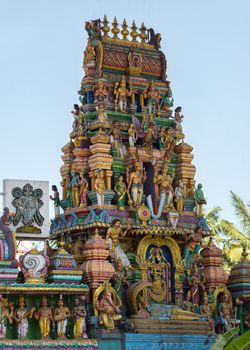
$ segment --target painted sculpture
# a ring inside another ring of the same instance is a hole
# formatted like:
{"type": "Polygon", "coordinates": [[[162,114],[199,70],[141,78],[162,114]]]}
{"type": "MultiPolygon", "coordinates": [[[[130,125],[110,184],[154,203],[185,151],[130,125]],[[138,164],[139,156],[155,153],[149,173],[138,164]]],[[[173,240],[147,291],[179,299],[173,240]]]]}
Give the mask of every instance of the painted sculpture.
{"type": "MultiPolygon", "coordinates": [[[[0,224],[3,234],[0,238],[0,286],[2,318],[5,322],[0,331],[1,342],[16,342],[12,330],[12,320],[17,330],[18,343],[34,350],[37,340],[53,349],[76,348],[87,350],[97,349],[98,345],[95,339],[88,339],[87,334],[97,338],[101,348],[115,348],[109,341],[114,337],[125,342],[124,348],[129,347],[127,333],[132,333],[131,339],[147,334],[168,334],[170,329],[178,329],[175,339],[189,338],[188,348],[192,347],[191,341],[201,344],[216,340],[210,331],[225,332],[231,325],[232,305],[236,304],[226,286],[228,277],[223,268],[223,258],[221,250],[210,241],[206,244],[205,238],[211,234],[203,214],[203,207],[206,203],[201,183],[195,188],[195,167],[193,163],[193,148],[185,141],[182,107],[174,105],[173,93],[167,75],[167,62],[164,54],[160,49],[160,34],[142,24],[139,28],[133,21],[130,30],[125,19],[120,27],[117,18],[110,24],[106,16],[102,20],[98,19],[86,22],[85,27],[88,37],[83,63],[83,75],[79,92],[80,105],[74,104],[72,113],[73,123],[68,142],[63,147],[61,173],[62,199],[59,198],[59,189],[53,184],[51,199],[54,204],[54,217],[51,221],[50,235],[47,253],[31,250],[19,258],[20,273],[15,284],[18,272],[15,257],[15,238],[8,224],[11,219],[9,210],[5,209],[0,224]],[[221,299],[226,292],[230,302],[221,299]]],[[[13,204],[16,210],[13,220],[30,227],[43,221],[40,211],[42,206],[41,193],[29,185],[24,188],[15,188],[13,195],[13,204]],[[35,205],[26,212],[22,202],[35,205]]],[[[248,265],[244,260],[231,275],[230,284],[233,296],[246,296],[245,287],[249,282],[248,265]]],[[[247,297],[237,309],[244,322],[242,308],[248,305],[247,297]]],[[[246,316],[242,329],[248,327],[248,321],[246,316]]]]}

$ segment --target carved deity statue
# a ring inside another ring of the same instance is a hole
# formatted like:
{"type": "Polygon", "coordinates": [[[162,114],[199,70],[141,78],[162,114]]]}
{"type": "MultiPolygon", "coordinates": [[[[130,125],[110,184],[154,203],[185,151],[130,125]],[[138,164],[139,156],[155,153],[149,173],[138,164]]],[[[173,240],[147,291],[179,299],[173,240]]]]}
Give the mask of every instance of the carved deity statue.
{"type": "Polygon", "coordinates": [[[52,310],[48,305],[48,301],[46,297],[44,296],[42,299],[40,308],[36,311],[34,315],[37,321],[38,320],[39,320],[39,324],[40,332],[42,338],[46,338],[49,337],[50,329],[50,324],[52,323],[53,328],[55,327],[55,323],[52,314],[52,310]]]}
{"type": "Polygon", "coordinates": [[[84,175],[80,175],[80,206],[85,207],[87,206],[87,193],[89,189],[88,181],[87,180],[84,175]]]}
{"type": "Polygon", "coordinates": [[[212,308],[210,304],[209,306],[208,299],[208,298],[206,294],[203,297],[203,303],[200,308],[201,314],[202,315],[206,317],[210,323],[211,332],[214,332],[215,328],[215,323],[212,317],[212,308]]]}
{"type": "Polygon", "coordinates": [[[18,305],[13,314],[13,318],[15,321],[17,325],[17,333],[18,339],[23,339],[27,338],[29,324],[28,323],[28,317],[30,318],[32,317],[35,310],[35,307],[33,307],[29,310],[26,306],[24,297],[20,296],[19,298],[18,305]]]}
{"type": "Polygon", "coordinates": [[[198,228],[196,231],[196,232],[190,234],[187,238],[187,242],[184,248],[183,257],[183,259],[185,263],[186,269],[190,269],[191,267],[193,257],[198,254],[202,246],[202,242],[203,232],[202,228],[198,228]]]}
{"type": "Polygon", "coordinates": [[[50,194],[50,199],[53,200],[54,204],[54,210],[55,218],[59,216],[60,216],[60,202],[59,193],[56,185],[52,185],[53,196],[51,195],[50,194]]]}
{"type": "Polygon", "coordinates": [[[73,207],[78,207],[80,203],[80,197],[79,193],[80,187],[80,183],[79,174],[76,172],[71,172],[71,187],[72,193],[73,207]]]}
{"type": "Polygon", "coordinates": [[[191,293],[189,289],[186,294],[185,300],[183,302],[183,309],[190,312],[193,312],[193,303],[191,301],[191,293]]]}
{"type": "Polygon", "coordinates": [[[74,322],[74,336],[76,339],[89,338],[87,337],[86,328],[86,318],[87,314],[85,306],[81,304],[81,300],[79,298],[75,298],[74,303],[75,301],[75,306],[74,306],[72,311],[74,322]]]}
{"type": "Polygon", "coordinates": [[[11,324],[13,323],[13,313],[14,307],[13,303],[9,303],[8,299],[1,296],[0,303],[0,339],[2,339],[6,338],[6,325],[8,321],[10,325],[11,324]]]}
{"type": "Polygon", "coordinates": [[[121,226],[121,222],[118,220],[114,220],[111,227],[107,230],[106,240],[110,250],[113,253],[115,261],[121,260],[123,266],[127,269],[131,267],[129,260],[127,256],[123,250],[120,244],[119,239],[120,237],[124,237],[127,233],[129,229],[129,228],[124,231],[122,230],[121,226]]]}
{"type": "Polygon", "coordinates": [[[127,272],[125,268],[123,266],[122,262],[120,258],[119,257],[116,263],[116,267],[115,272],[112,279],[113,281],[113,283],[112,284],[118,295],[121,300],[122,300],[124,286],[128,287],[129,285],[128,281],[127,280],[127,272]]]}
{"type": "Polygon", "coordinates": [[[169,111],[171,107],[173,107],[174,100],[172,96],[172,91],[170,85],[170,81],[166,81],[166,87],[167,89],[165,94],[162,98],[161,105],[162,105],[162,109],[167,112],[168,111],[169,111]]]}
{"type": "Polygon", "coordinates": [[[163,210],[166,204],[167,209],[168,208],[172,208],[173,206],[173,193],[174,191],[172,185],[175,173],[173,171],[172,176],[168,175],[168,165],[164,165],[166,166],[163,166],[162,173],[158,175],[154,176],[154,183],[158,185],[159,187],[160,199],[160,203],[159,207],[162,207],[163,210]]]}
{"type": "Polygon", "coordinates": [[[151,82],[148,87],[146,91],[144,91],[144,98],[148,99],[147,100],[147,104],[148,112],[151,113],[156,113],[157,109],[159,114],[159,100],[161,97],[160,91],[156,91],[154,82],[151,82]]]}
{"type": "Polygon", "coordinates": [[[137,134],[133,123],[132,122],[129,126],[128,132],[129,140],[129,145],[130,147],[134,147],[137,140],[137,134]]]}
{"type": "Polygon", "coordinates": [[[97,170],[95,179],[94,184],[94,190],[96,191],[97,201],[98,206],[103,207],[104,205],[104,197],[105,183],[104,172],[102,169],[98,169],[100,170],[97,170]]]}
{"type": "Polygon", "coordinates": [[[95,55],[96,57],[94,47],[92,45],[91,40],[88,40],[87,46],[84,52],[84,66],[90,63],[95,61],[95,55]]]}
{"type": "Polygon", "coordinates": [[[116,82],[114,87],[115,103],[115,111],[117,111],[119,104],[119,110],[122,112],[126,110],[127,106],[127,97],[131,96],[132,95],[132,91],[131,90],[129,91],[126,87],[126,81],[124,75],[121,80],[120,83],[116,82]]]}
{"type": "Polygon", "coordinates": [[[99,322],[103,327],[109,331],[113,330],[115,328],[114,321],[119,320],[121,320],[122,317],[120,313],[120,308],[122,305],[121,301],[118,296],[114,289],[111,287],[109,283],[104,282],[105,286],[105,288],[101,287],[103,291],[102,295],[100,297],[100,291],[96,290],[94,297],[94,299],[97,299],[94,304],[95,309],[96,309],[99,314],[99,322]]]}
{"type": "Polygon", "coordinates": [[[125,210],[125,198],[127,190],[126,185],[123,180],[123,175],[119,176],[118,181],[115,183],[114,190],[117,196],[118,209],[122,211],[125,210]]]}
{"type": "Polygon", "coordinates": [[[219,322],[221,326],[223,331],[228,331],[231,327],[230,323],[231,317],[233,313],[232,307],[230,302],[229,297],[226,293],[223,297],[223,301],[218,305],[219,318],[219,322]]]}
{"type": "Polygon", "coordinates": [[[104,101],[106,99],[108,92],[108,90],[106,86],[103,82],[103,81],[99,79],[96,83],[94,88],[94,92],[95,98],[97,101],[104,101]]]}
{"type": "Polygon", "coordinates": [[[57,327],[57,333],[59,338],[64,338],[66,333],[66,329],[68,321],[68,317],[70,316],[70,312],[67,306],[64,305],[64,301],[63,299],[59,299],[57,303],[57,307],[55,308],[54,315],[54,320],[56,321],[57,327]]]}
{"type": "Polygon", "coordinates": [[[184,199],[186,195],[184,184],[182,180],[179,180],[179,182],[178,186],[176,186],[174,194],[175,196],[176,210],[180,213],[182,213],[184,208],[184,199]]]}
{"type": "Polygon", "coordinates": [[[128,189],[129,192],[133,201],[134,207],[138,207],[141,205],[143,193],[143,184],[145,181],[147,176],[146,173],[145,169],[142,169],[142,166],[140,162],[135,163],[135,171],[134,171],[129,174],[128,189]]]}
{"type": "Polygon", "coordinates": [[[197,187],[194,192],[194,199],[196,207],[196,212],[197,216],[201,216],[202,214],[202,207],[205,203],[206,205],[206,199],[205,201],[204,194],[202,188],[202,184],[198,184],[197,187]]]}

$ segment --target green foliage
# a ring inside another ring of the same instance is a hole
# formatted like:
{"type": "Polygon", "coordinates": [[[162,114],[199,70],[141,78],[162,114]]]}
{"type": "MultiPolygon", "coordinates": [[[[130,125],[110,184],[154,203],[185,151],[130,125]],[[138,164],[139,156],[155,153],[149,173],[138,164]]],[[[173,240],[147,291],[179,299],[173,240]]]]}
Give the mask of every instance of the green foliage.
{"type": "Polygon", "coordinates": [[[224,347],[224,350],[249,350],[250,348],[250,330],[249,330],[236,339],[231,342],[224,347]]]}
{"type": "MultiPolygon", "coordinates": [[[[246,204],[243,201],[243,200],[232,191],[230,193],[233,206],[235,210],[235,214],[237,218],[241,225],[241,230],[237,228],[235,224],[228,221],[220,218],[221,208],[219,207],[215,207],[210,209],[204,213],[207,223],[213,233],[214,239],[215,244],[221,248],[223,252],[223,256],[225,260],[225,267],[228,272],[233,265],[241,260],[241,256],[243,248],[243,246],[250,248],[250,214],[246,204]]],[[[250,249],[246,251],[250,253],[250,249]]]]}
{"type": "Polygon", "coordinates": [[[227,333],[221,334],[219,335],[216,341],[213,345],[211,349],[212,350],[223,350],[225,346],[233,337],[239,333],[239,328],[237,327],[238,328],[233,328],[226,332],[227,333]]]}

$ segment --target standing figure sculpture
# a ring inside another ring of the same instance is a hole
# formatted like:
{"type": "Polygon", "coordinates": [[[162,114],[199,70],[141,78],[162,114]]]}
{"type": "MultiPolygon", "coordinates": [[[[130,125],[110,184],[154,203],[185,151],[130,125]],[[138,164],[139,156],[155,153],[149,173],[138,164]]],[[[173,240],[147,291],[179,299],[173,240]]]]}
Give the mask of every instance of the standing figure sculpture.
{"type": "Polygon", "coordinates": [[[96,191],[97,201],[97,205],[101,207],[102,209],[104,206],[104,197],[105,185],[104,172],[102,169],[98,169],[96,173],[96,177],[94,183],[94,190],[96,191]]]}
{"type": "Polygon", "coordinates": [[[57,333],[59,338],[65,338],[67,324],[68,322],[68,317],[70,316],[70,312],[68,308],[64,305],[64,301],[63,299],[59,299],[57,303],[57,307],[55,308],[54,315],[54,320],[56,321],[57,325],[57,333]]]}
{"type": "Polygon", "coordinates": [[[50,199],[53,200],[54,204],[54,211],[55,217],[56,219],[59,215],[60,217],[60,202],[59,193],[56,185],[52,185],[52,189],[54,196],[50,195],[50,199]]]}
{"type": "Polygon", "coordinates": [[[28,330],[28,317],[30,318],[32,317],[35,310],[35,307],[33,307],[29,310],[26,306],[25,304],[25,300],[23,296],[19,297],[18,305],[14,312],[13,317],[17,325],[17,333],[18,339],[23,339],[27,338],[28,330]]]}
{"type": "Polygon", "coordinates": [[[121,80],[120,83],[116,82],[114,87],[115,103],[115,111],[117,111],[119,104],[119,110],[122,112],[126,111],[127,105],[127,97],[128,97],[132,95],[132,91],[131,90],[129,91],[126,87],[126,81],[124,75],[121,80]]]}
{"type": "Polygon", "coordinates": [[[74,337],[77,339],[88,338],[86,331],[86,318],[87,314],[85,306],[81,304],[81,302],[80,298],[75,298],[75,305],[72,310],[74,322],[74,337]]]}
{"type": "Polygon", "coordinates": [[[173,207],[173,195],[174,191],[172,185],[173,180],[175,175],[174,171],[171,176],[169,175],[168,174],[168,167],[167,163],[164,167],[163,165],[162,173],[158,175],[154,176],[154,183],[158,185],[159,186],[160,200],[157,216],[158,217],[160,216],[165,206],[166,206],[167,209],[173,207]]]}
{"type": "Polygon", "coordinates": [[[80,198],[79,193],[80,183],[79,174],[76,172],[71,172],[71,185],[72,193],[73,207],[78,207],[80,203],[80,198]]]}
{"type": "Polygon", "coordinates": [[[126,186],[126,185],[123,181],[123,175],[119,176],[118,180],[115,185],[114,188],[114,190],[117,196],[117,199],[118,209],[122,211],[125,210],[125,196],[127,191],[126,186]]]}
{"type": "Polygon", "coordinates": [[[230,297],[226,294],[224,294],[223,299],[223,301],[219,304],[218,308],[219,316],[219,323],[221,327],[221,331],[224,332],[228,331],[231,327],[230,321],[232,316],[233,312],[229,298],[230,297]]]}
{"type": "Polygon", "coordinates": [[[41,306],[35,313],[34,315],[36,320],[39,320],[39,326],[40,330],[41,338],[46,338],[49,336],[50,330],[50,324],[52,323],[53,328],[55,327],[55,323],[53,318],[52,315],[52,311],[48,304],[47,298],[44,296],[43,298],[42,296],[41,306]]]}
{"type": "Polygon", "coordinates": [[[176,185],[175,192],[175,196],[176,210],[180,213],[182,213],[184,208],[184,199],[186,195],[185,190],[184,184],[182,180],[179,180],[179,183],[177,187],[176,185]]]}
{"type": "Polygon", "coordinates": [[[11,324],[13,323],[13,313],[14,307],[12,303],[9,304],[8,299],[1,296],[0,303],[0,339],[2,339],[6,338],[6,325],[8,321],[10,325],[11,324]],[[9,307],[10,305],[10,309],[9,311],[9,307]]]}
{"type": "Polygon", "coordinates": [[[210,305],[208,303],[208,298],[206,294],[204,294],[203,299],[203,303],[200,308],[201,314],[202,315],[206,317],[210,323],[211,332],[214,332],[215,330],[215,323],[212,317],[212,309],[210,305]]]}
{"type": "Polygon", "coordinates": [[[174,100],[172,96],[172,91],[170,85],[170,81],[166,81],[166,87],[167,89],[165,94],[162,99],[161,104],[163,110],[167,112],[171,110],[170,109],[172,106],[173,108],[174,100]]]}
{"type": "MultiPolygon", "coordinates": [[[[9,227],[9,226],[11,222],[11,217],[14,215],[9,213],[9,208],[5,207],[3,210],[3,214],[0,218],[0,230],[2,230],[2,231],[8,247],[8,257],[7,259],[11,261],[15,259],[16,253],[16,243],[15,234],[9,227]]],[[[7,258],[3,256],[2,258],[3,260],[7,258]]]]}
{"type": "Polygon", "coordinates": [[[80,206],[85,207],[87,206],[87,193],[89,189],[88,181],[87,180],[84,175],[80,175],[80,206]]]}
{"type": "Polygon", "coordinates": [[[116,262],[117,262],[119,258],[122,264],[126,269],[131,268],[131,265],[129,260],[127,256],[123,250],[120,244],[119,239],[120,237],[124,237],[127,233],[129,229],[130,228],[126,229],[123,233],[123,231],[121,227],[121,223],[119,220],[115,220],[112,222],[112,226],[108,228],[106,237],[106,241],[108,245],[111,252],[113,252],[114,258],[116,262]]]}
{"type": "Polygon", "coordinates": [[[145,169],[142,170],[142,166],[140,162],[135,163],[135,171],[134,171],[129,174],[128,189],[128,193],[130,193],[133,201],[134,207],[138,207],[141,205],[143,193],[143,184],[145,181],[147,177],[145,169]]]}
{"type": "Polygon", "coordinates": [[[160,91],[156,91],[154,82],[151,82],[148,87],[146,91],[144,91],[144,98],[148,99],[147,100],[147,106],[149,114],[154,113],[156,113],[156,109],[158,112],[158,116],[159,114],[159,100],[161,97],[160,91]]]}
{"type": "Polygon", "coordinates": [[[133,123],[132,122],[129,126],[128,132],[129,140],[129,145],[130,147],[134,147],[137,140],[137,134],[133,123]]]}
{"type": "Polygon", "coordinates": [[[204,194],[202,188],[202,184],[198,184],[197,187],[194,192],[194,199],[196,207],[196,212],[197,216],[201,216],[202,214],[202,207],[205,203],[206,205],[206,199],[205,201],[204,194]]]}

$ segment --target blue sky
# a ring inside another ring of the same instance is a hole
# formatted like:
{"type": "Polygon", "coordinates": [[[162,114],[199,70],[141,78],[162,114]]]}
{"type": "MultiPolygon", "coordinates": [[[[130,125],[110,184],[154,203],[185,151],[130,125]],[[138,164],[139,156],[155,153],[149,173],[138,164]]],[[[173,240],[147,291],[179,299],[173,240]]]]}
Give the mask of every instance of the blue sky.
{"type": "Polygon", "coordinates": [[[250,146],[250,109],[249,105],[250,85],[250,23],[249,19],[250,1],[211,0],[207,1],[173,1],[163,0],[154,2],[146,0],[108,1],[98,0],[86,1],[46,0],[0,1],[0,70],[1,166],[0,179],[11,178],[49,180],[51,184],[60,184],[59,168],[62,164],[60,148],[68,141],[72,122],[70,111],[73,104],[78,102],[78,91],[83,73],[81,66],[86,40],[84,25],[85,20],[100,18],[106,13],[111,22],[116,14],[119,23],[125,17],[130,25],[134,18],[139,27],[143,20],[147,28],[152,27],[162,34],[162,48],[168,60],[168,78],[171,82],[175,104],[183,107],[184,120],[183,125],[186,136],[186,141],[194,147],[194,163],[197,168],[196,181],[202,183],[209,207],[217,205],[223,207],[223,217],[234,220],[229,193],[231,189],[243,198],[246,202],[250,202],[249,174],[250,170],[249,152],[250,146]]]}

